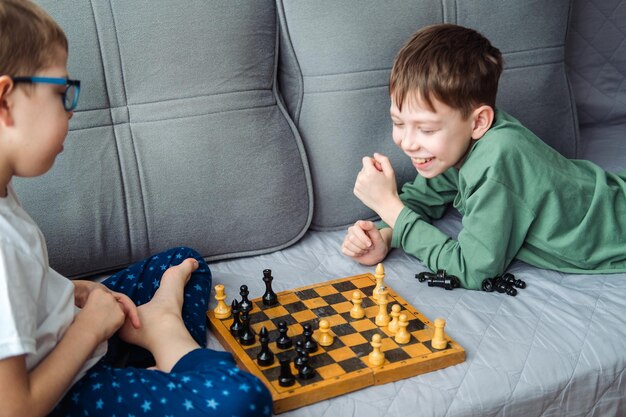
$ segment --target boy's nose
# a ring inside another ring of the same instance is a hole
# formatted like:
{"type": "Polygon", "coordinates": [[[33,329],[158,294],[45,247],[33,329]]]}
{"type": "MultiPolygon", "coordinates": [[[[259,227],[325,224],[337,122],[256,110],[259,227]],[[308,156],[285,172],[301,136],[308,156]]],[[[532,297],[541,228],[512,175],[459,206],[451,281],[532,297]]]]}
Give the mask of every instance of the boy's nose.
{"type": "Polygon", "coordinates": [[[400,145],[403,150],[418,150],[420,147],[418,141],[415,136],[415,135],[410,132],[406,132],[401,141],[400,145]]]}

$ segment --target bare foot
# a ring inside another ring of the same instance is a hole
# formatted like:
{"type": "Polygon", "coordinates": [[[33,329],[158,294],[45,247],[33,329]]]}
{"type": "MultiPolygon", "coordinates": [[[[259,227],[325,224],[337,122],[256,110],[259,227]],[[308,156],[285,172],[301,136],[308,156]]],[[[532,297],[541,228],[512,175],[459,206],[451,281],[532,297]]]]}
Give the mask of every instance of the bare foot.
{"type": "Polygon", "coordinates": [[[191,336],[186,328],[182,319],[181,312],[184,299],[184,288],[189,279],[191,274],[198,266],[197,260],[189,258],[179,265],[169,268],[163,275],[160,286],[151,301],[137,308],[141,324],[140,328],[134,328],[128,319],[118,333],[121,339],[129,343],[137,345],[149,350],[155,358],[157,369],[168,372],[175,363],[185,354],[199,346],[191,336]]]}

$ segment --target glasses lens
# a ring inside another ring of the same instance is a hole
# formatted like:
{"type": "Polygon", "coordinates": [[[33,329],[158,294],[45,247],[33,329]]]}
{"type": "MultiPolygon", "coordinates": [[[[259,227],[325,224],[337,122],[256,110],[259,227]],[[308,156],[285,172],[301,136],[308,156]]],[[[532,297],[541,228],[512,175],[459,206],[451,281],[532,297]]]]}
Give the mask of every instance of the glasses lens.
{"type": "Polygon", "coordinates": [[[75,109],[78,101],[78,88],[74,85],[68,85],[65,92],[64,99],[64,106],[67,111],[71,111],[75,109]]]}

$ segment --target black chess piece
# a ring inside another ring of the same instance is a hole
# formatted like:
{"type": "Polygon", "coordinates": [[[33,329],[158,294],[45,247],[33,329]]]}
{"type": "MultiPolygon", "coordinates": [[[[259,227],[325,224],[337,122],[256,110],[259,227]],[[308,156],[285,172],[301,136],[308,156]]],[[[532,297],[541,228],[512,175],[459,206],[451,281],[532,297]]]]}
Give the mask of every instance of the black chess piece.
{"type": "Polygon", "coordinates": [[[516,279],[514,275],[510,273],[506,273],[500,278],[504,281],[514,286],[514,287],[522,289],[526,288],[526,282],[520,279],[516,279]]]}
{"type": "Polygon", "coordinates": [[[278,324],[279,337],[276,340],[277,347],[280,349],[287,349],[292,347],[293,343],[290,337],[287,335],[288,329],[287,325],[285,321],[280,321],[278,324]]]}
{"type": "Polygon", "coordinates": [[[241,311],[241,317],[242,327],[239,331],[239,340],[240,344],[244,346],[248,346],[254,344],[256,339],[254,334],[250,326],[250,319],[248,311],[241,311]]]}
{"type": "Polygon", "coordinates": [[[309,379],[315,376],[316,372],[314,368],[309,364],[309,359],[308,355],[306,356],[302,356],[301,361],[301,366],[299,367],[298,376],[301,379],[309,379]]]}
{"type": "Polygon", "coordinates": [[[303,332],[304,338],[305,336],[304,343],[304,347],[309,353],[313,353],[317,351],[318,347],[318,345],[316,341],[312,339],[313,333],[312,327],[310,323],[308,323],[303,326],[304,331],[303,332]]]}
{"type": "Polygon", "coordinates": [[[278,380],[280,387],[287,387],[291,386],[295,384],[295,377],[292,373],[290,363],[291,365],[291,360],[288,356],[284,356],[286,357],[279,358],[280,366],[280,374],[278,380]]]}
{"type": "Polygon", "coordinates": [[[271,270],[266,268],[263,272],[263,280],[266,286],[266,290],[262,298],[263,305],[268,306],[272,306],[278,304],[277,296],[274,292],[272,288],[272,284],[273,278],[271,274],[271,270]]]}
{"type": "Polygon", "coordinates": [[[294,364],[296,368],[296,369],[300,369],[302,365],[303,361],[301,360],[305,357],[309,358],[309,354],[308,351],[304,348],[304,344],[302,340],[298,340],[297,342],[296,340],[296,345],[295,349],[296,355],[294,359],[294,364]]]}
{"type": "Polygon", "coordinates": [[[239,303],[239,307],[241,312],[248,312],[252,310],[252,304],[249,300],[248,298],[249,292],[247,285],[242,285],[240,288],[240,295],[242,298],[240,302],[239,303]]]}
{"type": "Polygon", "coordinates": [[[261,348],[260,352],[257,355],[257,363],[261,366],[271,366],[274,362],[274,356],[273,352],[269,349],[269,335],[266,327],[264,325],[260,332],[259,337],[261,348]]]}
{"type": "Polygon", "coordinates": [[[483,291],[490,292],[496,291],[500,293],[505,293],[511,296],[516,296],[518,292],[515,287],[522,289],[526,287],[526,283],[524,281],[515,279],[514,274],[507,273],[502,276],[496,276],[498,277],[484,279],[481,285],[483,291]]]}
{"type": "Polygon", "coordinates": [[[421,282],[428,281],[428,286],[433,287],[439,287],[443,288],[447,290],[451,290],[460,287],[460,281],[457,276],[451,275],[447,275],[446,271],[440,269],[436,273],[426,272],[422,272],[415,275],[415,277],[421,282]]]}
{"type": "Polygon", "coordinates": [[[240,310],[238,301],[234,298],[231,304],[231,312],[233,316],[233,322],[230,327],[230,331],[233,336],[238,337],[239,335],[239,331],[242,326],[240,319],[240,310]]]}

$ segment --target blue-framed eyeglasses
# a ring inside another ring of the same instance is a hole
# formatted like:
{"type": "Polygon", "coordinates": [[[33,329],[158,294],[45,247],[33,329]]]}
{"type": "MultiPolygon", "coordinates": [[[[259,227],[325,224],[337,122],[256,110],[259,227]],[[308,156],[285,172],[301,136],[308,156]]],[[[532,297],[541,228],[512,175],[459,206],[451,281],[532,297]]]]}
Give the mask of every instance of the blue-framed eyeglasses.
{"type": "Polygon", "coordinates": [[[29,77],[12,77],[13,83],[39,83],[59,85],[65,85],[66,87],[62,99],[63,104],[66,111],[73,111],[77,106],[79,98],[80,88],[80,81],[63,78],[39,77],[27,76],[29,77]]]}

